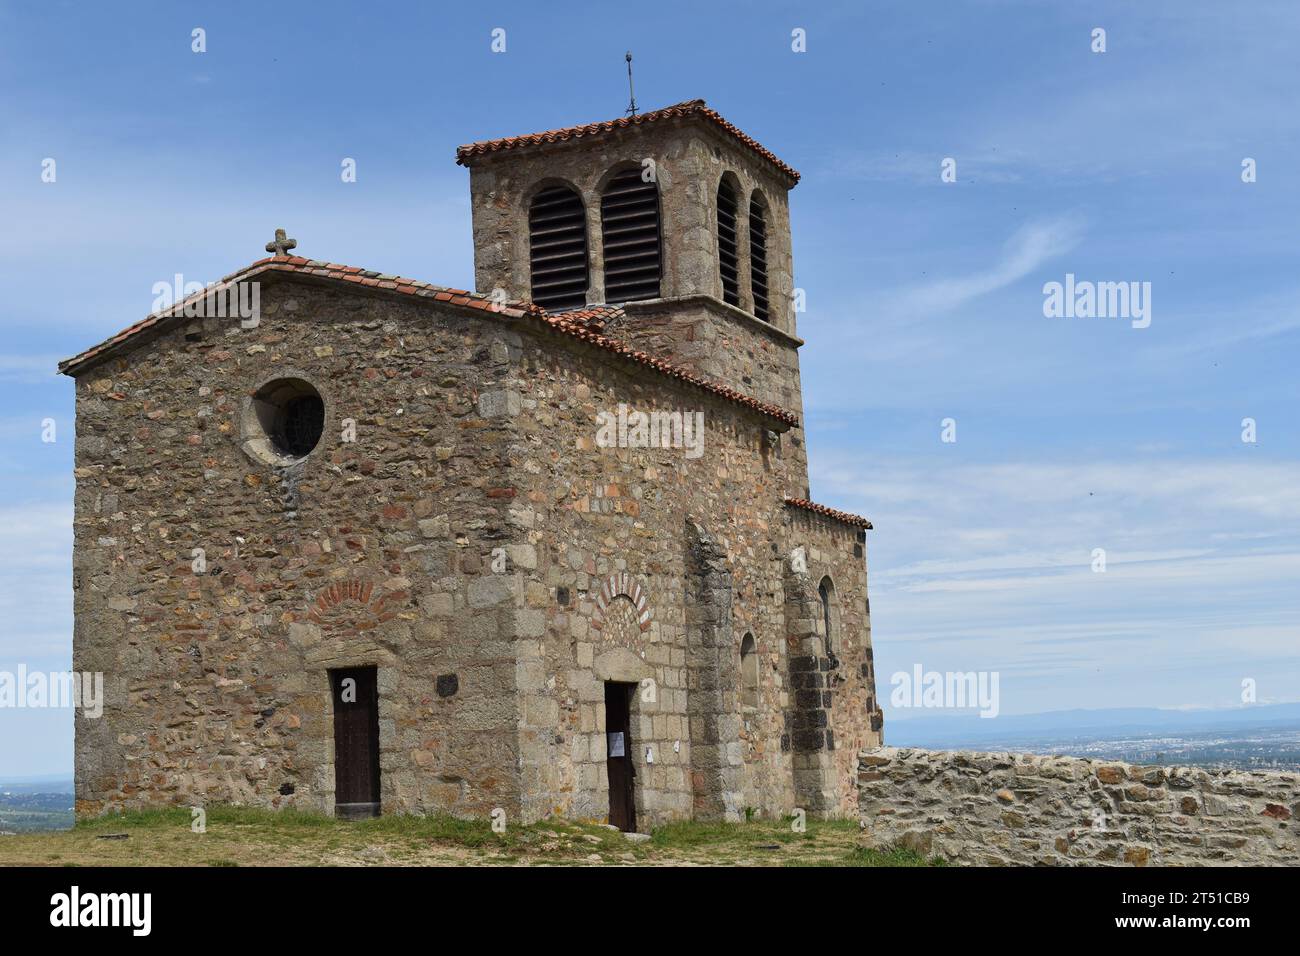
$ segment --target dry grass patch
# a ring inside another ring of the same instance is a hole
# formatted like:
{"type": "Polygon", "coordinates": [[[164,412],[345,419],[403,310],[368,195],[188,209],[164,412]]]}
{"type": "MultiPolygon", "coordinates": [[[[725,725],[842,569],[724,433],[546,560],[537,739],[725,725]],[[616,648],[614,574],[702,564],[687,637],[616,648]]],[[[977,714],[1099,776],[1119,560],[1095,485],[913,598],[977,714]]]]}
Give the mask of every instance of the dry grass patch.
{"type": "Polygon", "coordinates": [[[389,816],[354,823],[296,810],[272,811],[220,806],[208,808],[204,834],[191,831],[191,812],[183,808],[128,813],[84,821],[69,830],[0,838],[0,865],[93,866],[107,865],[220,866],[374,866],[518,865],[583,866],[597,865],[706,866],[914,866],[934,863],[905,850],[882,852],[858,847],[858,826],[852,821],[808,821],[806,832],[795,833],[789,820],[763,820],[726,824],[686,822],[660,827],[647,842],[631,842],[620,833],[596,824],[551,820],[494,833],[488,822],[443,816],[389,816]]]}

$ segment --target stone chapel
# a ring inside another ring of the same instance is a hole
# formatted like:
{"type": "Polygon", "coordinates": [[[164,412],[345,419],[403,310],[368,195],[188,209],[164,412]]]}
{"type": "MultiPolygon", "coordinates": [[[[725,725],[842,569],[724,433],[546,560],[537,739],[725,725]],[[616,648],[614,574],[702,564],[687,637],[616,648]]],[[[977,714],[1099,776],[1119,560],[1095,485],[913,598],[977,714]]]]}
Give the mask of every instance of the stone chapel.
{"type": "Polygon", "coordinates": [[[466,145],[455,157],[470,172],[476,293],[300,256],[282,231],[263,258],[59,365],[76,382],[74,669],[105,674],[103,717],[76,716],[76,796],[79,815],[171,804],[294,807],[347,816],[446,813],[530,822],[555,814],[643,830],[671,820],[856,812],[856,753],[881,743],[882,716],[874,687],[865,550],[867,519],[810,502],[787,200],[800,174],[699,100],[611,121],[466,145]],[[211,307],[220,295],[258,303],[252,316],[211,307]]]}

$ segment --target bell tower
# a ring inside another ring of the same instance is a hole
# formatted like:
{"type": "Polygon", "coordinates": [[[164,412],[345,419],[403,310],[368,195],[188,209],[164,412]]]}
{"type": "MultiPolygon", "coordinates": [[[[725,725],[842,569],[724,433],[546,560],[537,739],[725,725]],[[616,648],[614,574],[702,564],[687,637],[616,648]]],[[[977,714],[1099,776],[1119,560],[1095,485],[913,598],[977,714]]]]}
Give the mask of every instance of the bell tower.
{"type": "Polygon", "coordinates": [[[477,292],[536,302],[553,313],[600,305],[619,309],[606,318],[605,332],[631,345],[687,367],[758,399],[801,414],[791,250],[788,197],[800,174],[698,99],[651,112],[588,125],[470,144],[457,149],[457,161],[470,169],[477,292]]]}

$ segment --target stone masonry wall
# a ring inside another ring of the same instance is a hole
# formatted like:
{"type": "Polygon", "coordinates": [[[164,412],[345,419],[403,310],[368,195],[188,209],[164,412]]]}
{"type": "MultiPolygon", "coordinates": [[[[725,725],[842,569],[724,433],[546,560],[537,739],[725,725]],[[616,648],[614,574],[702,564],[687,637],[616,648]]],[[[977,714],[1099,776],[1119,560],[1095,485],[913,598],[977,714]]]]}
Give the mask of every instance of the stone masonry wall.
{"type": "Polygon", "coordinates": [[[76,716],[76,794],[79,813],[170,803],[201,805],[210,801],[333,811],[333,730],[328,668],[373,664],[378,670],[382,802],[385,811],[478,813],[519,807],[515,652],[523,583],[517,572],[491,573],[493,548],[511,544],[503,474],[511,420],[495,383],[509,377],[499,328],[446,306],[408,304],[295,282],[263,283],[261,324],[249,330],[228,319],[197,320],[77,378],[74,667],[106,674],[106,707],[101,719],[76,716]],[[311,382],[326,400],[324,437],[302,464],[286,470],[257,461],[240,447],[241,424],[249,397],[262,383],[290,374],[311,382]],[[344,441],[342,422],[355,420],[356,441],[344,441]],[[206,571],[194,570],[195,548],[206,551],[206,571]]]}
{"type": "Polygon", "coordinates": [[[333,810],[334,787],[331,668],[372,664],[378,671],[382,811],[482,815],[499,805],[515,820],[559,814],[604,820],[608,811],[603,682],[654,682],[654,694],[633,696],[632,734],[638,818],[643,826],[695,816],[739,817],[748,807],[773,816],[802,805],[824,815],[853,811],[852,757],[880,740],[871,675],[863,534],[855,529],[782,504],[807,479],[802,457],[783,453],[792,438],[752,412],[519,322],[365,295],[296,279],[263,283],[261,325],[249,330],[227,319],[196,321],[77,377],[74,667],[106,673],[106,712],[100,720],[77,715],[77,810],[218,802],[333,810]],[[303,462],[284,468],[260,461],[241,444],[251,395],[265,382],[288,376],[309,381],[326,401],[325,436],[303,462]],[[705,454],[692,460],[679,448],[600,448],[595,415],[621,403],[643,410],[705,412],[705,454]],[[792,579],[805,597],[826,574],[836,582],[836,654],[827,654],[820,616],[809,608],[790,621],[792,579]],[[741,705],[739,640],[753,634],[759,659],[757,705],[741,705]],[[794,766],[806,757],[801,773],[820,798],[804,802],[794,766]],[[790,680],[797,669],[807,692],[797,699],[790,680]],[[206,571],[192,566],[196,547],[207,552],[206,571]],[[355,421],[356,441],[342,438],[344,419],[355,421]]]}
{"type": "Polygon", "coordinates": [[[789,441],[789,433],[769,434],[770,423],[732,405],[625,367],[613,368],[596,353],[558,348],[548,338],[524,331],[518,390],[523,413],[511,463],[519,484],[510,516],[535,549],[535,565],[524,570],[528,604],[544,615],[542,640],[521,646],[520,681],[524,719],[521,748],[527,815],[551,812],[602,819],[608,808],[603,702],[604,682],[654,680],[654,700],[634,695],[632,732],[638,819],[649,825],[698,815],[737,816],[747,807],[775,816],[795,806],[788,658],[799,647],[789,641],[784,596],[784,565],[795,546],[811,556],[808,571],[835,575],[846,641],[845,673],[853,688],[834,717],[844,765],[833,782],[835,812],[852,812],[856,797],[851,761],[858,750],[873,743],[861,665],[870,642],[866,619],[865,564],[853,530],[818,516],[794,518],[782,501],[792,481],[803,482],[802,462],[793,465],[770,446],[789,441]],[[643,411],[703,411],[706,435],[701,457],[688,459],[681,448],[609,448],[597,446],[597,416],[621,404],[643,411]],[[605,628],[611,578],[619,592],[635,589],[649,614],[644,628],[605,628]],[[737,692],[740,638],[753,634],[760,663],[757,707],[743,708],[737,692]]]}
{"type": "MultiPolygon", "coordinates": [[[[563,814],[601,819],[608,811],[603,682],[654,680],[653,700],[634,695],[631,733],[638,820],[648,825],[693,816],[695,806],[694,747],[707,729],[692,722],[688,695],[704,691],[688,657],[702,634],[688,624],[690,566],[687,518],[697,519],[727,553],[732,589],[730,631],[735,637],[752,630],[765,660],[785,655],[780,607],[766,598],[780,583],[771,577],[778,561],[770,530],[778,525],[783,479],[759,454],[763,422],[701,393],[684,393],[653,377],[610,367],[596,355],[558,350],[552,341],[526,336],[520,388],[525,409],[515,466],[520,478],[519,509],[539,552],[527,586],[549,596],[566,589],[570,601],[548,600],[545,638],[538,647],[539,671],[550,679],[520,686],[525,697],[524,792],[546,797],[563,814]],[[705,419],[704,454],[689,460],[681,448],[605,448],[597,445],[597,414],[615,411],[620,402],[644,411],[703,411],[705,419]],[[611,606],[602,606],[606,581],[625,574],[644,597],[649,615],[645,631],[603,627],[611,606]]],[[[765,685],[765,746],[786,762],[785,784],[755,795],[757,809],[775,814],[790,809],[788,755],[780,755],[781,668],[770,669],[776,680],[765,685]]],[[[742,745],[734,735],[722,744],[737,752],[742,745]]],[[[739,670],[739,643],[734,644],[732,667],[739,670]]],[[[738,719],[738,699],[728,695],[738,719]]]]}
{"type": "MultiPolygon", "coordinates": [[[[803,342],[737,308],[710,297],[698,296],[667,300],[655,300],[624,306],[624,315],[609,320],[609,333],[633,346],[695,370],[755,398],[793,412],[802,420],[803,408],[798,349],[803,342]]],[[[801,432],[793,432],[782,451],[794,468],[806,471],[807,461],[801,432]]],[[[797,497],[808,497],[806,480],[796,486],[797,497]]]]}
{"type": "Polygon", "coordinates": [[[786,714],[786,728],[791,741],[798,805],[811,812],[830,816],[855,813],[858,740],[880,744],[883,716],[875,695],[874,661],[871,648],[864,532],[818,516],[790,508],[785,516],[791,549],[802,548],[802,562],[798,569],[787,559],[784,586],[787,641],[791,649],[788,662],[791,699],[786,714]],[[832,587],[832,634],[828,640],[818,588],[829,577],[832,587]]]}
{"type": "Polygon", "coordinates": [[[965,753],[883,748],[860,754],[860,819],[868,844],[881,847],[900,844],[965,865],[1300,865],[1300,773],[1267,771],[1214,771],[1191,767],[1140,766],[1090,759],[998,753],[965,753]]]}
{"type": "MultiPolygon", "coordinates": [[[[710,122],[683,120],[650,124],[591,140],[573,140],[542,147],[475,158],[471,170],[477,288],[482,294],[503,288],[508,298],[530,298],[528,208],[540,189],[564,183],[579,192],[586,210],[590,284],[587,302],[605,303],[600,199],[605,183],[618,170],[654,159],[661,214],[661,298],[625,305],[627,315],[610,320],[609,333],[633,347],[696,370],[706,376],[801,417],[803,413],[795,315],[791,307],[793,274],[787,183],[762,160],[718,132],[710,122]],[[717,189],[724,176],[733,184],[747,211],[750,196],[759,196],[767,211],[768,322],[755,318],[751,288],[748,214],[737,217],[739,306],[724,304],[718,254],[717,189]]],[[[801,431],[788,434],[782,453],[803,475],[787,489],[797,497],[808,497],[807,460],[801,431]]]]}
{"type": "MultiPolygon", "coordinates": [[[[744,211],[756,191],[767,210],[767,256],[769,303],[773,323],[781,330],[795,335],[794,317],[789,305],[793,274],[787,185],[768,163],[732,141],[705,120],[694,119],[658,122],[596,137],[477,157],[470,162],[477,292],[487,294],[502,288],[509,299],[531,299],[531,284],[527,221],[530,201],[542,189],[564,183],[577,191],[586,209],[590,284],[587,302],[606,303],[599,199],[608,180],[619,171],[654,159],[661,211],[662,297],[704,295],[722,299],[722,282],[718,271],[716,193],[724,174],[734,178],[744,211]]],[[[749,235],[747,214],[738,220],[737,244],[740,251],[740,305],[752,312],[748,258],[749,235]]]]}

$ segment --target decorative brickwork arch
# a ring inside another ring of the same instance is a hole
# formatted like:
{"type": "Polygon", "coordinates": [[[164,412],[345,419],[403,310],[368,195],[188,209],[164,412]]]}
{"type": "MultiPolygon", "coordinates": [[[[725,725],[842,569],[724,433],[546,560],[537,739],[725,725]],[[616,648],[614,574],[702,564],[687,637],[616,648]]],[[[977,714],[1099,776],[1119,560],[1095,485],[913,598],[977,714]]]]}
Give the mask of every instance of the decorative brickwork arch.
{"type": "Polygon", "coordinates": [[[650,628],[653,617],[653,611],[646,591],[635,577],[627,572],[615,572],[604,579],[596,598],[597,607],[592,626],[598,630],[603,630],[608,622],[606,616],[612,602],[619,597],[627,598],[635,607],[635,624],[640,631],[645,632],[650,628]]]}
{"type": "Polygon", "coordinates": [[[357,580],[341,580],[326,586],[318,593],[307,614],[308,618],[326,631],[362,632],[375,627],[397,616],[402,600],[408,596],[403,592],[374,593],[374,583],[357,580]]]}
{"type": "Polygon", "coordinates": [[[616,595],[592,624],[593,628],[604,637],[604,643],[624,646],[630,648],[640,647],[644,641],[639,619],[640,613],[628,595],[616,595]]]}

